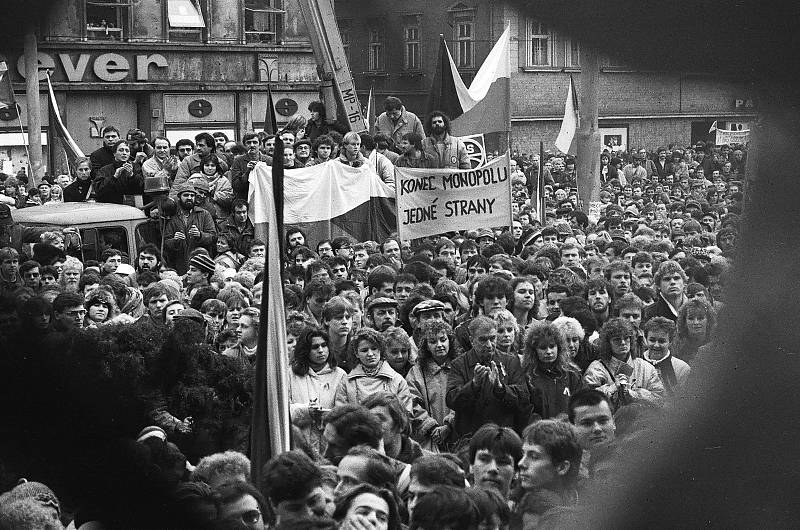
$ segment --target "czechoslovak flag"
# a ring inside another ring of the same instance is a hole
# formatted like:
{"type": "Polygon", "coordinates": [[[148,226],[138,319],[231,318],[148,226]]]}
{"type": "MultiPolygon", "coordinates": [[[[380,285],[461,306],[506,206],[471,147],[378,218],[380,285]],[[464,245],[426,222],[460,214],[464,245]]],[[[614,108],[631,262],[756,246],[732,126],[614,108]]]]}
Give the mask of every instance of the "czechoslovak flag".
{"type": "Polygon", "coordinates": [[[555,142],[555,146],[563,153],[569,153],[579,122],[577,97],[572,76],[570,76],[570,81],[565,106],[565,110],[560,132],[555,142]]]}

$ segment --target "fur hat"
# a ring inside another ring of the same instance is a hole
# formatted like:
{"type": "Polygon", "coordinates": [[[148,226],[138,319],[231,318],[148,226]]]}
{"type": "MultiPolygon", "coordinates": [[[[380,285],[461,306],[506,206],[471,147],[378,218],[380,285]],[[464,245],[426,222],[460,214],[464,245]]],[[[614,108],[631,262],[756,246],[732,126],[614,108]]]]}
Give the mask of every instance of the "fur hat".
{"type": "Polygon", "coordinates": [[[179,197],[183,193],[187,192],[196,193],[195,187],[187,182],[178,185],[174,187],[175,196],[179,197]]]}
{"type": "Polygon", "coordinates": [[[30,482],[22,478],[19,484],[12,489],[0,495],[0,505],[5,505],[25,499],[31,499],[46,507],[51,507],[55,509],[60,517],[61,513],[61,509],[59,500],[53,491],[47,486],[39,482],[30,482]]]}

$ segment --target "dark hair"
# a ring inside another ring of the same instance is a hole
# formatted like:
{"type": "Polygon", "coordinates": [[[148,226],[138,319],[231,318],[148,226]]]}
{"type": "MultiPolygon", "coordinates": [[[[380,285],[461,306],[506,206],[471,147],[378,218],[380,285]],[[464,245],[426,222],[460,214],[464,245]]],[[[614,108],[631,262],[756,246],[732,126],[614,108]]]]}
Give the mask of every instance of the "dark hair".
{"type": "Polygon", "coordinates": [[[398,427],[400,432],[405,434],[409,434],[409,430],[410,424],[407,411],[401,403],[397,395],[385,391],[381,391],[369,395],[361,400],[361,404],[368,409],[380,406],[385,406],[388,410],[396,427],[398,427]]]}
{"type": "Polygon", "coordinates": [[[475,432],[469,443],[469,464],[473,463],[477,452],[484,449],[489,451],[493,454],[508,454],[512,457],[515,468],[522,457],[522,441],[518,434],[510,427],[501,427],[494,423],[489,423],[484,425],[475,432]]]}
{"type": "Polygon", "coordinates": [[[207,147],[215,147],[215,141],[212,135],[206,132],[202,132],[195,136],[195,141],[198,145],[201,140],[203,140],[207,147]]]}
{"type": "Polygon", "coordinates": [[[439,528],[475,529],[481,521],[481,514],[475,502],[465,489],[441,485],[435,487],[418,501],[414,508],[414,512],[408,530],[417,530],[439,528]]]}
{"type": "Polygon", "coordinates": [[[522,433],[522,438],[525,443],[535,444],[543,447],[554,464],[566,461],[570,461],[571,467],[567,477],[577,478],[582,451],[572,426],[560,420],[545,419],[527,426],[522,433]]]}
{"type": "Polygon", "coordinates": [[[448,458],[446,453],[442,454],[426,454],[416,459],[412,464],[410,472],[411,479],[416,478],[418,482],[426,486],[444,485],[462,489],[465,487],[465,474],[459,463],[454,458],[448,458]]]}
{"type": "Polygon", "coordinates": [[[408,132],[410,133],[406,133],[402,136],[402,140],[406,140],[418,150],[421,151],[423,150],[422,142],[423,138],[420,134],[412,132],[408,132]]]}
{"type": "Polygon", "coordinates": [[[433,110],[428,116],[425,125],[425,129],[430,135],[432,130],[432,124],[433,118],[437,117],[441,117],[443,118],[445,130],[448,135],[451,131],[451,122],[449,117],[443,112],[438,110],[433,110]]]}
{"type": "Polygon", "coordinates": [[[378,418],[362,405],[354,404],[343,404],[335,407],[324,415],[323,420],[326,424],[332,425],[335,429],[337,434],[344,442],[349,447],[364,445],[377,449],[382,438],[382,428],[378,418]]]}
{"type": "Polygon", "coordinates": [[[388,96],[383,103],[384,110],[388,113],[394,110],[401,110],[403,106],[402,102],[399,98],[392,96],[388,96]]]}
{"type": "Polygon", "coordinates": [[[116,132],[120,136],[120,132],[118,128],[112,125],[108,125],[110,126],[103,127],[101,135],[103,136],[108,132],[116,132]]]}
{"type": "Polygon", "coordinates": [[[257,488],[249,483],[237,480],[234,480],[225,482],[216,488],[216,492],[219,498],[220,505],[222,505],[234,502],[248,495],[252,496],[257,502],[264,521],[271,524],[274,520],[275,516],[272,507],[257,488]]]}
{"type": "Polygon", "coordinates": [[[324,134],[317,137],[313,142],[312,146],[316,153],[316,151],[320,145],[329,145],[332,149],[335,145],[333,138],[329,134],[324,134]]]}
{"type": "Polygon", "coordinates": [[[262,471],[261,488],[274,506],[284,501],[304,500],[315,488],[321,485],[322,479],[321,471],[305,453],[294,450],[282,453],[269,460],[264,466],[262,471]]]}
{"type": "MultiPolygon", "coordinates": [[[[294,357],[291,362],[292,371],[299,376],[306,376],[310,367],[309,357],[311,349],[312,339],[316,337],[320,337],[324,339],[325,343],[329,344],[329,336],[325,331],[318,328],[308,327],[301,334],[296,343],[294,353],[294,357]]],[[[336,358],[329,349],[328,363],[334,368],[336,365],[336,358]]]]}
{"type": "Polygon", "coordinates": [[[614,410],[609,400],[608,396],[597,390],[593,389],[583,389],[571,396],[568,405],[568,419],[573,425],[575,421],[575,412],[576,408],[586,406],[595,406],[603,402],[607,403],[610,410],[614,410]]]}
{"type": "MultiPolygon", "coordinates": [[[[451,326],[446,322],[435,320],[427,320],[422,325],[419,332],[418,357],[418,363],[422,364],[432,362],[433,358],[427,344],[427,337],[438,335],[439,332],[443,332],[447,335],[449,343],[447,358],[451,360],[457,356],[457,347],[455,335],[451,326]]],[[[422,370],[425,367],[421,366],[422,370]]]]}
{"type": "Polygon", "coordinates": [[[80,305],[84,306],[84,298],[81,294],[72,292],[66,292],[58,295],[53,302],[53,310],[57,313],[63,313],[66,309],[80,305]]]}
{"type": "MultiPolygon", "coordinates": [[[[602,328],[598,344],[599,358],[605,360],[610,360],[612,356],[612,351],[610,342],[611,338],[620,336],[633,338],[636,334],[632,324],[628,320],[617,317],[608,320],[602,328]]],[[[631,355],[634,356],[634,349],[632,344],[631,351],[631,355]]]]}
{"type": "Polygon", "coordinates": [[[340,499],[333,514],[333,518],[339,521],[344,519],[351,505],[358,496],[362,494],[372,494],[381,498],[386,502],[389,509],[387,530],[402,530],[401,522],[397,502],[392,492],[383,488],[378,488],[369,484],[361,484],[348,492],[340,499]]]}
{"type": "Polygon", "coordinates": [[[373,136],[365,132],[359,134],[361,142],[361,146],[367,151],[371,151],[375,149],[376,145],[375,141],[373,136]]]}
{"type": "Polygon", "coordinates": [[[183,146],[189,145],[193,150],[195,146],[193,142],[189,139],[184,138],[177,141],[175,146],[176,150],[178,150],[183,146]]]}

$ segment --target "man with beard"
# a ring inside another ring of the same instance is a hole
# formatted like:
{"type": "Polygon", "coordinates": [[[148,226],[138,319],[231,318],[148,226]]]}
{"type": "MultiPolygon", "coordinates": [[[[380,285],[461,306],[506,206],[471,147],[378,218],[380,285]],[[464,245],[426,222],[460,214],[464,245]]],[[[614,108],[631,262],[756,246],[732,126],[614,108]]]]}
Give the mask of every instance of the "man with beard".
{"type": "Polygon", "coordinates": [[[161,264],[161,255],[157,246],[153,244],[149,243],[142,246],[139,250],[135,266],[137,274],[147,271],[152,272],[157,275],[160,273],[161,264]]]}
{"type": "Polygon", "coordinates": [[[588,279],[586,286],[587,300],[591,308],[597,323],[597,329],[602,328],[603,324],[610,318],[610,309],[611,297],[609,292],[610,288],[609,283],[603,278],[593,277],[588,279]]]}
{"type": "MultiPolygon", "coordinates": [[[[529,399],[527,387],[519,359],[516,355],[499,352],[496,348],[497,336],[497,326],[494,320],[487,316],[481,315],[474,318],[468,326],[472,345],[471,349],[453,361],[448,377],[446,403],[455,413],[454,425],[455,439],[471,435],[477,431],[483,424],[491,422],[501,426],[519,427],[528,422],[524,412],[529,399]]],[[[520,455],[511,462],[519,460],[520,455]]]]}
{"type": "Polygon", "coordinates": [[[433,111],[427,119],[427,129],[430,135],[423,140],[423,150],[435,159],[437,168],[460,169],[470,169],[471,165],[467,151],[463,141],[450,135],[450,118],[441,111],[433,111]]]}
{"type": "Polygon", "coordinates": [[[248,197],[249,181],[249,174],[258,162],[264,162],[268,165],[272,165],[272,157],[266,154],[260,153],[260,143],[258,135],[254,132],[248,132],[243,137],[242,141],[248,150],[245,154],[237,156],[232,164],[230,177],[235,197],[246,201],[248,197]]]}
{"type": "Polygon", "coordinates": [[[102,130],[103,145],[99,148],[90,154],[91,170],[91,179],[94,180],[98,175],[100,169],[114,162],[114,156],[113,147],[119,140],[119,130],[113,126],[107,126],[102,130]]]}
{"type": "Polygon", "coordinates": [[[213,239],[217,232],[211,215],[205,210],[195,205],[195,188],[187,182],[176,187],[175,191],[178,199],[178,211],[167,223],[164,230],[165,239],[164,246],[167,251],[165,259],[181,275],[185,274],[188,268],[188,261],[191,251],[200,246],[210,251],[213,239]]]}

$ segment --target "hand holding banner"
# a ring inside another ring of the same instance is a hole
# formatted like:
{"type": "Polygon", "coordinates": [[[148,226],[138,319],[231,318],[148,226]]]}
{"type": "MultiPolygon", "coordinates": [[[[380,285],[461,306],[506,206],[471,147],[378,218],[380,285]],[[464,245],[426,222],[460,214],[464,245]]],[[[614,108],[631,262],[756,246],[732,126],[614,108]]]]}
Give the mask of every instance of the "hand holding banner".
{"type": "Polygon", "coordinates": [[[509,171],[509,156],[507,154],[493,160],[481,168],[465,170],[396,168],[396,180],[398,223],[398,231],[401,241],[429,236],[446,232],[500,226],[511,226],[511,181],[509,171]]]}

